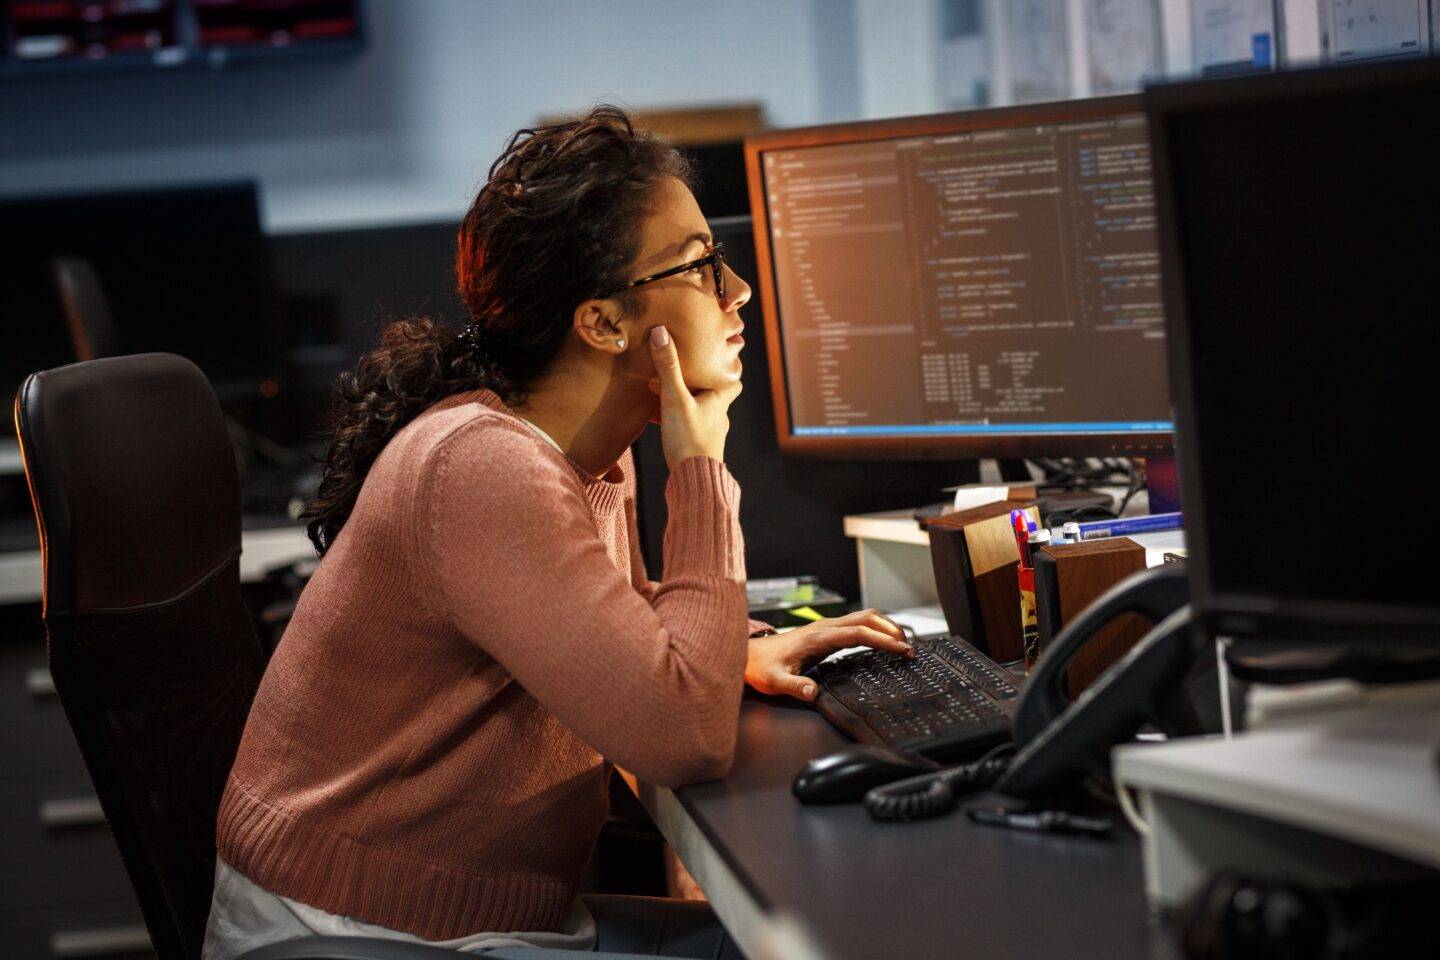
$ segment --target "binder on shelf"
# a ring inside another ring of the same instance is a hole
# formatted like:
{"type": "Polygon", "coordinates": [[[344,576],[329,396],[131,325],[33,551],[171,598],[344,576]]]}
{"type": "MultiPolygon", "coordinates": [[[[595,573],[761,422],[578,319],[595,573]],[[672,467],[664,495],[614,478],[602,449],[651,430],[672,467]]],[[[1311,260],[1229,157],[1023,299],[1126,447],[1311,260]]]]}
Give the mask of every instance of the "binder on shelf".
{"type": "MultiPolygon", "coordinates": [[[[1147,567],[1144,547],[1127,537],[1118,537],[1060,545],[1053,545],[1037,550],[1032,558],[1035,571],[1036,602],[1041,658],[1057,634],[1097,597],[1115,583],[1147,567]]],[[[1074,657],[1067,670],[1067,688],[1072,699],[1131,648],[1153,626],[1148,620],[1136,614],[1125,614],[1108,625],[1074,657]]]]}
{"type": "Polygon", "coordinates": [[[1019,555],[1008,514],[1019,508],[1038,523],[1039,513],[1033,502],[1005,500],[925,519],[924,525],[928,533],[937,590],[949,631],[972,643],[999,663],[1023,656],[1017,574],[1019,555]]]}

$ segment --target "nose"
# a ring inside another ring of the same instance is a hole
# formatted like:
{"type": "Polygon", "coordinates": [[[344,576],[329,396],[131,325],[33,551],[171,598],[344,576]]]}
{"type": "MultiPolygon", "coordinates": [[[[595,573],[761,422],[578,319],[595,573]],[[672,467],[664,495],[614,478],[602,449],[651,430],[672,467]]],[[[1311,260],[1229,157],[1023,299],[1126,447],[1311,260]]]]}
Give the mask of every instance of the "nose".
{"type": "Polygon", "coordinates": [[[724,268],[726,272],[725,291],[726,295],[724,299],[723,308],[728,312],[737,310],[746,304],[751,296],[751,288],[727,263],[724,268]]]}

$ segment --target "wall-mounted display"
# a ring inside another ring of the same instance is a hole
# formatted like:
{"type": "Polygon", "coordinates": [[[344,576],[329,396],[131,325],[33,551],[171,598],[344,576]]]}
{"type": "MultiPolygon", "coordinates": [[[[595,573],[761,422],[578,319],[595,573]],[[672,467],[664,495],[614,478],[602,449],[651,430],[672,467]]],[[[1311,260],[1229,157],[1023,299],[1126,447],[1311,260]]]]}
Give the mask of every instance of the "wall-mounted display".
{"type": "Polygon", "coordinates": [[[173,67],[190,64],[221,66],[232,60],[359,50],[363,41],[358,0],[93,0],[0,0],[0,70],[9,77],[84,70],[147,67],[173,67]]]}

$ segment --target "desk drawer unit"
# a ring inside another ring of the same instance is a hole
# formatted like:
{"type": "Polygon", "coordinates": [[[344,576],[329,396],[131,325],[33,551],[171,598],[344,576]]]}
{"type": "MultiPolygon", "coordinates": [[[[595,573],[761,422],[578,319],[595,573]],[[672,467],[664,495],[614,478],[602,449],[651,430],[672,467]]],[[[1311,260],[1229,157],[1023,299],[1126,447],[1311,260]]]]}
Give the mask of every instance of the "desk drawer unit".
{"type": "Polygon", "coordinates": [[[10,960],[47,960],[52,957],[79,960],[143,957],[151,954],[137,903],[47,669],[38,605],[0,608],[0,837],[0,954],[10,960]]]}
{"type": "Polygon", "coordinates": [[[152,960],[154,956],[146,930],[138,915],[138,908],[129,908],[124,905],[98,905],[85,911],[65,916],[12,923],[0,921],[0,942],[4,947],[4,956],[18,960],[45,958],[56,960],[152,960]]]}
{"type": "Polygon", "coordinates": [[[78,773],[85,777],[85,767],[47,668],[45,650],[37,613],[35,628],[20,636],[9,634],[0,635],[0,789],[16,780],[26,780],[78,773]]]}

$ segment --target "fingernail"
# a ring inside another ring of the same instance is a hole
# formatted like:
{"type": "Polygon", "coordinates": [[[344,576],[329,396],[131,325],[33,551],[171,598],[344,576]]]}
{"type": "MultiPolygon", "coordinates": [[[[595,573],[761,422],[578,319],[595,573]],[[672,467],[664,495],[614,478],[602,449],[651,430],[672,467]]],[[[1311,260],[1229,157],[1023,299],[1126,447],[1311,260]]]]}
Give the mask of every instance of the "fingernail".
{"type": "Polygon", "coordinates": [[[669,335],[665,326],[661,325],[654,326],[650,333],[651,344],[658,347],[665,347],[669,342],[669,335]]]}
{"type": "Polygon", "coordinates": [[[916,654],[913,645],[907,643],[903,643],[902,646],[907,656],[912,657],[916,654]]]}
{"type": "Polygon", "coordinates": [[[813,697],[815,693],[815,689],[814,685],[810,683],[802,684],[802,692],[807,699],[813,697]]]}

